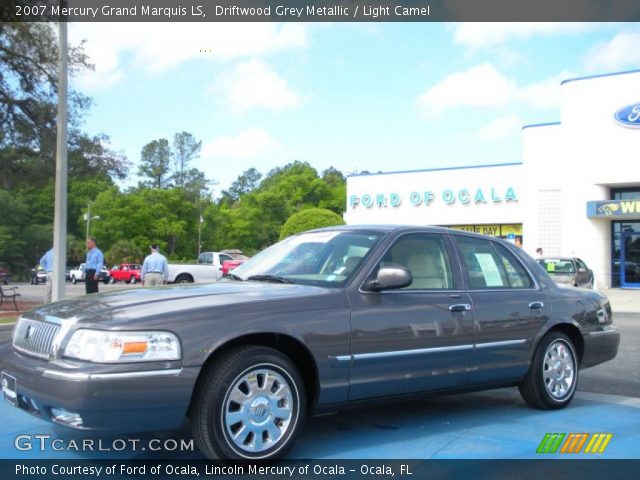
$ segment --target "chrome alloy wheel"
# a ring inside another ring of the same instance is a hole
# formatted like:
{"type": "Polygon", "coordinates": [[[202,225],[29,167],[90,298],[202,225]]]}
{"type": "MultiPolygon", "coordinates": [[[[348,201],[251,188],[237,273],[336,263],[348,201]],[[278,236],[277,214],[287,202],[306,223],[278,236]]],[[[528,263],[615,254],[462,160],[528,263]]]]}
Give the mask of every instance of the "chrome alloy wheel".
{"type": "Polygon", "coordinates": [[[575,357],[571,347],[561,340],[557,340],[549,345],[545,354],[543,364],[543,378],[547,392],[554,398],[560,400],[570,394],[574,387],[576,372],[575,357]]]}
{"type": "Polygon", "coordinates": [[[263,452],[275,446],[284,438],[293,423],[295,426],[294,409],[294,399],[292,389],[292,381],[271,368],[263,367],[243,373],[235,379],[228,391],[224,401],[223,422],[227,438],[240,452],[253,453],[263,452]]]}

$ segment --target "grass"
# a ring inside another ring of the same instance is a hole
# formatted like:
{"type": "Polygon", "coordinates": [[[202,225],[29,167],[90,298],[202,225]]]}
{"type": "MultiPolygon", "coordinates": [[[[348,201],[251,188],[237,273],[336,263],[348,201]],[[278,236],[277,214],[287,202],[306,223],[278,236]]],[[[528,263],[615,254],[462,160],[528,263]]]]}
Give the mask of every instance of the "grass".
{"type": "Polygon", "coordinates": [[[17,316],[13,316],[9,315],[11,316],[0,316],[0,324],[6,324],[15,323],[17,319],[17,316]]]}

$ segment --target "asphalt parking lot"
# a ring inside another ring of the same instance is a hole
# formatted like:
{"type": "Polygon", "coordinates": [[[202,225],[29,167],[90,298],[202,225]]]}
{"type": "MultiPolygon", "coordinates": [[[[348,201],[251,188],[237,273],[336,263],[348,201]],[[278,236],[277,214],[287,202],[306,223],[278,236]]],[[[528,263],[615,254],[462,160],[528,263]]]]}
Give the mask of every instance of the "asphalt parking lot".
{"type": "MultiPolygon", "coordinates": [[[[435,398],[351,410],[334,415],[309,419],[300,440],[290,453],[291,458],[336,459],[340,458],[363,459],[401,458],[405,459],[494,458],[540,458],[535,449],[547,432],[611,432],[613,437],[602,458],[640,458],[640,347],[640,313],[614,313],[614,320],[621,332],[621,345],[617,359],[581,372],[576,398],[568,408],[557,411],[538,411],[526,406],[515,388],[435,398]]],[[[200,458],[199,452],[151,451],[123,451],[85,452],[44,450],[18,451],[14,446],[15,436],[21,434],[42,434],[67,440],[78,438],[78,433],[55,427],[14,408],[0,401],[0,458],[164,458],[181,459],[200,458]]],[[[179,432],[161,432],[139,436],[142,445],[151,438],[190,439],[187,430],[179,432]]],[[[10,329],[0,329],[0,348],[10,342],[10,329]]],[[[69,295],[82,294],[82,284],[68,287],[69,295]]],[[[102,290],[122,288],[122,285],[108,285],[102,290]]],[[[588,454],[577,454],[571,458],[587,458],[588,454]]],[[[106,444],[113,440],[104,436],[106,444]]]]}

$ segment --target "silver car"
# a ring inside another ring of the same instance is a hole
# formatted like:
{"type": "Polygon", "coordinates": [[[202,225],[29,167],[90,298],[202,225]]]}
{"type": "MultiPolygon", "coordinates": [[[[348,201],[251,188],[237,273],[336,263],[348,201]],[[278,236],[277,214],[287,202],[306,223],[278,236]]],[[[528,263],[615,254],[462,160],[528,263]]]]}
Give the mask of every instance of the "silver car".
{"type": "Polygon", "coordinates": [[[542,267],[553,279],[559,286],[572,287],[593,288],[594,284],[594,274],[580,258],[574,257],[544,257],[536,260],[542,267]]]}

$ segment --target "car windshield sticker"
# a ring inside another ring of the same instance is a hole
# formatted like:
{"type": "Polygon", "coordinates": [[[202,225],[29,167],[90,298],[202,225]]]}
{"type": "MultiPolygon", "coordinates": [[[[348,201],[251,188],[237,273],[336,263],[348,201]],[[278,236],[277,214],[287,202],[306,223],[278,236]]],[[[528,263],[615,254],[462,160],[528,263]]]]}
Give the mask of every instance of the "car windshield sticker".
{"type": "Polygon", "coordinates": [[[500,287],[504,285],[500,273],[499,268],[494,259],[492,254],[488,253],[474,253],[483,274],[485,281],[486,287],[500,287]]]}
{"type": "Polygon", "coordinates": [[[549,273],[555,272],[555,262],[549,261],[546,264],[546,268],[549,273]]]}

